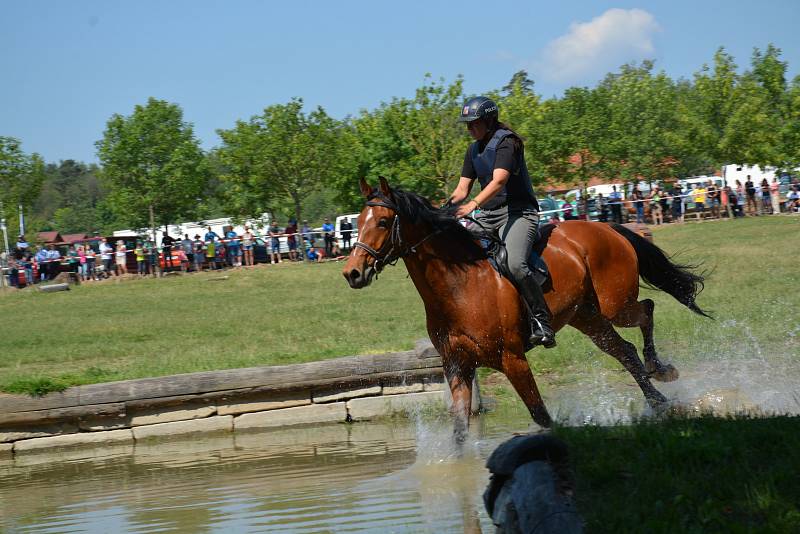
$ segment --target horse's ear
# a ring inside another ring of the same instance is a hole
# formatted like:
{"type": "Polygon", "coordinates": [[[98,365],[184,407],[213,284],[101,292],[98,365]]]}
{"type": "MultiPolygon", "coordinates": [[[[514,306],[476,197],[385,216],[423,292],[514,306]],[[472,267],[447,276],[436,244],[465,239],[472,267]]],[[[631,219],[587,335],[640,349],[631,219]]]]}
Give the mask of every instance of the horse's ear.
{"type": "Polygon", "coordinates": [[[359,181],[360,188],[361,192],[364,196],[368,198],[370,195],[372,191],[372,189],[368,183],[365,178],[361,177],[359,181]]]}
{"type": "Polygon", "coordinates": [[[391,193],[391,189],[385,177],[381,176],[379,176],[380,187],[381,191],[386,197],[390,197],[391,193]]]}

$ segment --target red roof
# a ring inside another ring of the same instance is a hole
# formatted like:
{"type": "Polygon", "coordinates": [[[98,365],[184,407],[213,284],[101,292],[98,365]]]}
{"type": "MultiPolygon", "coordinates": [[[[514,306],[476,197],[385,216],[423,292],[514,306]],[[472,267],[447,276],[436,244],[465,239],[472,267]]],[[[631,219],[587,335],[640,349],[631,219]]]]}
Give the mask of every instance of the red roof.
{"type": "Polygon", "coordinates": [[[87,239],[89,236],[85,233],[77,233],[75,234],[65,234],[63,237],[63,241],[67,243],[73,243],[87,239]]]}
{"type": "Polygon", "coordinates": [[[45,232],[39,232],[37,237],[37,241],[48,243],[59,243],[63,241],[62,237],[60,236],[59,232],[55,231],[47,231],[45,232]]]}

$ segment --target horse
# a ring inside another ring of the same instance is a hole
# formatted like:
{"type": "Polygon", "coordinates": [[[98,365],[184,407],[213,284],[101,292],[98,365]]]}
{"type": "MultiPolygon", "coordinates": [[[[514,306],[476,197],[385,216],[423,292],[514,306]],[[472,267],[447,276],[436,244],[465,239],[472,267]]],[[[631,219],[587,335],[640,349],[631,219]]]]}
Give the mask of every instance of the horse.
{"type": "MultiPolygon", "coordinates": [[[[366,202],[358,218],[358,238],[342,271],[351,289],[367,287],[383,268],[402,259],[425,306],[428,336],[442,358],[443,370],[453,398],[454,432],[458,439],[464,439],[469,425],[473,380],[477,367],[488,367],[504,373],[528,409],[533,420],[543,428],[553,424],[526,358],[527,310],[512,282],[500,275],[475,237],[454,218],[455,207],[434,208],[428,200],[412,192],[391,188],[383,176],[375,189],[362,178],[359,185],[366,202]]],[[[679,373],[672,365],[660,362],[653,342],[654,302],[650,299],[638,300],[640,276],[649,286],[662,290],[699,315],[711,317],[694,302],[705,281],[694,265],[675,264],[660,248],[623,226],[589,221],[567,221],[542,228],[536,249],[547,265],[551,276],[543,288],[556,332],[568,324],[588,336],[598,348],[617,359],[636,381],[649,405],[657,408],[668,400],[650,382],[677,380],[679,373]],[[634,345],[621,337],[614,327],[640,327],[644,340],[644,365],[634,345]]]]}

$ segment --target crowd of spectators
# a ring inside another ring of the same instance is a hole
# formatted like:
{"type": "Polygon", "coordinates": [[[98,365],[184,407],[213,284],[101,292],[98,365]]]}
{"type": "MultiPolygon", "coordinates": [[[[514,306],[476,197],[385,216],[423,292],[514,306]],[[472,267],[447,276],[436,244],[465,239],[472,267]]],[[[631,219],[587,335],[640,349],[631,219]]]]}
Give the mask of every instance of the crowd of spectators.
{"type": "MultiPolygon", "coordinates": [[[[336,239],[334,227],[326,217],[321,236],[310,228],[307,221],[303,222],[302,233],[305,252],[299,250],[300,235],[297,223],[292,219],[282,229],[274,219],[264,234],[259,234],[247,225],[240,236],[231,226],[220,236],[209,226],[203,236],[184,234],[183,239],[176,239],[163,231],[159,244],[148,238],[137,239],[132,247],[120,238],[111,244],[104,236],[60,247],[53,244],[33,248],[26,240],[24,235],[20,235],[13,249],[4,260],[8,285],[17,287],[55,279],[62,272],[71,273],[81,281],[92,281],[131,274],[141,277],[162,275],[169,271],[197,272],[230,268],[251,268],[259,261],[270,264],[301,261],[303,253],[307,261],[318,262],[341,256],[343,252],[336,239]],[[321,237],[325,248],[317,248],[316,243],[321,237]]],[[[342,223],[341,234],[345,251],[350,251],[353,226],[349,219],[342,223]]]]}
{"type": "Polygon", "coordinates": [[[572,203],[564,196],[550,215],[550,220],[554,222],[587,217],[604,222],[622,223],[630,221],[660,225],[666,222],[681,223],[689,216],[699,220],[712,219],[733,219],[741,217],[800,212],[800,185],[794,180],[782,196],[777,177],[771,182],[765,179],[755,183],[749,175],[743,185],[739,179],[732,185],[719,186],[712,180],[691,184],[685,189],[677,182],[666,187],[655,185],[646,193],[640,190],[639,185],[634,185],[627,196],[615,186],[606,198],[601,194],[591,195],[582,202],[572,203]]]}

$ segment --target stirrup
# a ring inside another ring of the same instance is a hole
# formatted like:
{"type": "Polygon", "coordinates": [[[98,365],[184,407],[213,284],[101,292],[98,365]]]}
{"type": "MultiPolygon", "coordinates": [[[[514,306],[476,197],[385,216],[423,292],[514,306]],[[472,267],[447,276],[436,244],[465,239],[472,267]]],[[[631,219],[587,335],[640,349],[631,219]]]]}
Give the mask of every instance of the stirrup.
{"type": "Polygon", "coordinates": [[[535,346],[541,345],[545,348],[551,348],[556,346],[555,333],[548,324],[546,329],[544,325],[538,318],[531,316],[531,334],[528,340],[528,345],[535,346]],[[547,335],[548,330],[553,335],[547,335]]]}

